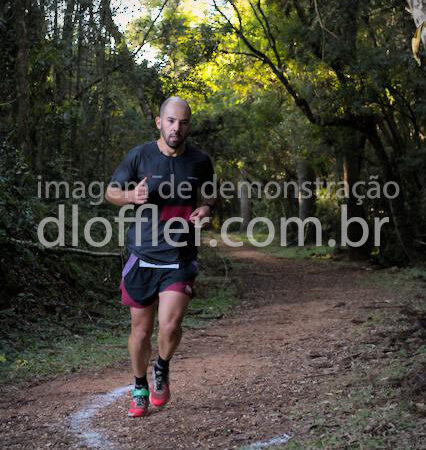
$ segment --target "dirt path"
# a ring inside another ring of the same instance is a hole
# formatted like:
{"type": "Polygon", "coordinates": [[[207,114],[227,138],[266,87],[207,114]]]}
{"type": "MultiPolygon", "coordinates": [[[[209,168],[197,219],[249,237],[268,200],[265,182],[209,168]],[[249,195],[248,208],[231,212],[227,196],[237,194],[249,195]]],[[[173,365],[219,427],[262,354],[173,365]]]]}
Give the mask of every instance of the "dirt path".
{"type": "Polygon", "coordinates": [[[382,294],[360,281],[369,274],[364,270],[304,260],[280,259],[245,248],[226,250],[232,258],[248,264],[242,272],[242,302],[236,314],[202,330],[187,331],[173,362],[171,371],[172,399],[167,407],[142,419],[127,418],[128,396],[123,394],[90,418],[83,416],[76,422],[76,413],[83,410],[90,398],[129,384],[133,380],[128,366],[105,370],[100,373],[78,374],[39,385],[24,392],[17,391],[3,396],[0,411],[2,448],[88,448],[71,429],[71,417],[75,427],[85,423],[95,432],[104,439],[103,446],[119,449],[231,449],[286,433],[292,436],[303,435],[310,423],[291,423],[287,412],[302,398],[315,402],[322,398],[329,384],[349,370],[347,362],[347,346],[361,306],[378,300],[382,294]]]}

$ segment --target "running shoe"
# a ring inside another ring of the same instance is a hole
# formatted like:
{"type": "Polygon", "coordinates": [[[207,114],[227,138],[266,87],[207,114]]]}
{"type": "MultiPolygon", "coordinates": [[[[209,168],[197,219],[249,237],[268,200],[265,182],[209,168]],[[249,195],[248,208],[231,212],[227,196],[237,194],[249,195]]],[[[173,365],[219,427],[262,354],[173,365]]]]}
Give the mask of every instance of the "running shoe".
{"type": "Polygon", "coordinates": [[[132,398],[130,406],[128,413],[128,416],[135,417],[140,417],[145,415],[148,413],[149,401],[149,391],[145,387],[140,389],[134,389],[132,392],[132,398]]]}
{"type": "Polygon", "coordinates": [[[154,364],[152,375],[152,385],[150,391],[150,395],[149,399],[152,406],[158,408],[163,406],[167,403],[170,398],[169,379],[168,375],[168,371],[164,371],[157,369],[154,364]]]}

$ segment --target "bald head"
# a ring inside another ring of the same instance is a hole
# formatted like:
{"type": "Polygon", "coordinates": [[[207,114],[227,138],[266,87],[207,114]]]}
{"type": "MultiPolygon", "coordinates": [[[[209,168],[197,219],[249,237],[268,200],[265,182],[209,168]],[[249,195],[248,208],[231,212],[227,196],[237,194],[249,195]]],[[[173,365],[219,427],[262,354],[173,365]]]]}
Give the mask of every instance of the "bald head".
{"type": "Polygon", "coordinates": [[[179,149],[184,148],[184,142],[191,129],[191,110],[187,102],[178,97],[170,97],[161,105],[160,112],[160,116],[156,118],[156,123],[157,127],[160,131],[161,138],[160,140],[171,149],[179,149]]]}
{"type": "Polygon", "coordinates": [[[189,114],[189,118],[191,118],[192,113],[189,104],[184,100],[179,97],[175,96],[174,97],[170,97],[163,102],[160,108],[160,118],[162,118],[168,106],[168,105],[175,104],[181,107],[181,108],[185,108],[189,114]]]}

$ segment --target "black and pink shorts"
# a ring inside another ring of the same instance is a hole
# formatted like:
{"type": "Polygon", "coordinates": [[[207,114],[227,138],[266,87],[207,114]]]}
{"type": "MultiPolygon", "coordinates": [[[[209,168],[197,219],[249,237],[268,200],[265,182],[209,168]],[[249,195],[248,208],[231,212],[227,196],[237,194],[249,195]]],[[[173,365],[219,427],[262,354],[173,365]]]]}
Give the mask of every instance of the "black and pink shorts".
{"type": "Polygon", "coordinates": [[[193,285],[198,272],[198,265],[197,261],[191,261],[190,263],[179,268],[161,268],[139,267],[139,258],[132,253],[123,270],[120,285],[122,304],[133,307],[140,308],[152,305],[158,298],[159,293],[166,291],[174,291],[184,293],[191,298],[195,296],[193,285]]]}

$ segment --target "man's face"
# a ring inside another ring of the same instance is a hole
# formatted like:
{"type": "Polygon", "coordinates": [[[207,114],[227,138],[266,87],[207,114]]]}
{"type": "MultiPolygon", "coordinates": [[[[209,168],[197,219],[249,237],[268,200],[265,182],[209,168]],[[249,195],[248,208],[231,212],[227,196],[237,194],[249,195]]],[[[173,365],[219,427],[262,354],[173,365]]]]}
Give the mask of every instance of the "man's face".
{"type": "Polygon", "coordinates": [[[164,140],[170,148],[179,148],[185,140],[191,128],[190,117],[190,113],[185,105],[177,102],[171,102],[166,107],[162,116],[156,118],[156,124],[164,140]]]}

